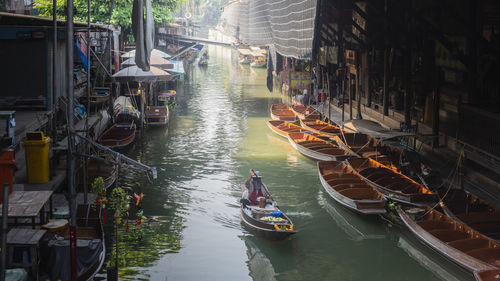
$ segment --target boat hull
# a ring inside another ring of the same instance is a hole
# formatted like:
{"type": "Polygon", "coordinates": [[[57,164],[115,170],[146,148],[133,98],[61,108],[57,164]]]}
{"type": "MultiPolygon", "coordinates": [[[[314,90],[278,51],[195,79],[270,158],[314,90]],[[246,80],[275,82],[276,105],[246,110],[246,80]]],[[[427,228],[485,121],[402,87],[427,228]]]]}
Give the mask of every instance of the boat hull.
{"type": "Polygon", "coordinates": [[[244,212],[243,207],[240,207],[240,215],[242,222],[249,230],[258,235],[272,240],[281,240],[285,239],[291,235],[297,233],[297,231],[291,230],[278,230],[274,229],[272,225],[264,223],[259,222],[250,217],[244,212]]]}
{"type": "Polygon", "coordinates": [[[472,273],[485,270],[498,269],[498,268],[468,255],[450,246],[434,236],[425,230],[421,227],[413,220],[412,220],[408,214],[399,207],[397,210],[399,216],[403,222],[417,238],[421,240],[425,244],[432,249],[442,256],[446,258],[461,267],[472,273]]]}
{"type": "MultiPolygon", "coordinates": [[[[136,125],[132,124],[129,129],[120,129],[117,127],[121,124],[114,124],[111,128],[104,132],[98,140],[102,145],[109,147],[113,149],[122,149],[128,146],[134,141],[135,137],[136,129],[136,125]]],[[[130,124],[125,124],[128,125],[130,124]]]]}
{"type": "Polygon", "coordinates": [[[374,215],[385,214],[386,212],[385,208],[383,208],[385,202],[378,200],[353,200],[347,197],[342,195],[332,188],[324,179],[320,173],[319,175],[320,181],[325,190],[329,195],[333,199],[338,203],[349,210],[359,214],[366,215],[374,215]],[[358,208],[358,204],[373,205],[377,205],[382,206],[382,208],[362,209],[358,208]]]}

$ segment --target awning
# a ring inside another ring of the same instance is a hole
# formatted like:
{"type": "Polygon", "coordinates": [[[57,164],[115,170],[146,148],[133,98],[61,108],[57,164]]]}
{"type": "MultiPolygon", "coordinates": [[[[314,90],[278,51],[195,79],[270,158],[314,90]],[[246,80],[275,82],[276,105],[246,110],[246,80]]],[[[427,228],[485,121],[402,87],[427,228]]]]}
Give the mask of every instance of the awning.
{"type": "Polygon", "coordinates": [[[113,75],[112,78],[115,82],[146,82],[163,81],[167,81],[171,79],[171,74],[156,67],[152,66],[149,71],[145,72],[136,66],[132,66],[123,69],[113,75]]]}
{"type": "MultiPolygon", "coordinates": [[[[175,65],[170,61],[161,57],[155,55],[151,55],[150,58],[150,65],[156,67],[163,69],[172,69],[175,65]]],[[[128,59],[122,63],[122,66],[125,67],[135,66],[136,64],[135,60],[133,57],[128,59]]]]}
{"type": "MultiPolygon", "coordinates": [[[[170,55],[164,52],[157,49],[153,49],[151,52],[151,55],[153,55],[161,57],[167,59],[171,57],[170,55]]],[[[121,56],[123,58],[130,58],[135,57],[135,50],[133,50],[126,53],[121,56]]]]}
{"type": "Polygon", "coordinates": [[[375,121],[360,119],[356,120],[349,121],[344,123],[344,128],[352,132],[357,132],[361,133],[366,134],[375,138],[382,139],[389,139],[402,136],[414,136],[414,133],[406,133],[401,131],[395,130],[390,130],[384,127],[375,121]]]}

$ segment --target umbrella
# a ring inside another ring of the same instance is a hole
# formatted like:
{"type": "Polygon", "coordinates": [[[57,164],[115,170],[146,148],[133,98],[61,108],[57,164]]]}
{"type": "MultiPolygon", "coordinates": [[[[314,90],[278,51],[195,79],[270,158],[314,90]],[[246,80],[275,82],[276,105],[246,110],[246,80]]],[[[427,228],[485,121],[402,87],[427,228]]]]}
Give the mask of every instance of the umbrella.
{"type": "MultiPolygon", "coordinates": [[[[164,69],[170,69],[174,68],[174,64],[170,61],[163,58],[155,55],[151,55],[150,58],[150,66],[153,66],[164,69]]],[[[127,67],[136,65],[135,59],[132,57],[123,62],[122,65],[123,67],[127,67]]]]}
{"type": "MultiPolygon", "coordinates": [[[[167,59],[171,57],[170,55],[164,52],[157,49],[153,49],[151,52],[151,55],[153,55],[161,57],[167,59]]],[[[121,56],[123,58],[130,58],[135,57],[135,50],[133,50],[126,53],[121,56]]]]}
{"type": "Polygon", "coordinates": [[[113,75],[112,77],[115,82],[146,82],[163,81],[167,81],[171,79],[171,74],[156,67],[152,66],[149,71],[145,72],[137,66],[135,65],[123,69],[113,75]]]}

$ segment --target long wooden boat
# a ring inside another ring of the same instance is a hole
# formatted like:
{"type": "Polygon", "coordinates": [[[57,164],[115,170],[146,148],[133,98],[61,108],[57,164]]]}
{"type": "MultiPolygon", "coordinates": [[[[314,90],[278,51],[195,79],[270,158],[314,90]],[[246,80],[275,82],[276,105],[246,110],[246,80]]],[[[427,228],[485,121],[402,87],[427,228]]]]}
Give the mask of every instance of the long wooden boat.
{"type": "Polygon", "coordinates": [[[162,106],[149,106],[147,107],[145,112],[146,124],[149,126],[163,126],[168,124],[169,120],[169,110],[168,106],[164,105],[162,106]]]}
{"type": "Polygon", "coordinates": [[[385,207],[386,201],[385,197],[379,191],[362,180],[359,175],[352,173],[352,170],[345,163],[336,161],[320,161],[318,164],[318,171],[320,180],[326,192],[337,202],[347,208],[355,212],[366,215],[373,215],[386,213],[385,207]]]}
{"type": "MultiPolygon", "coordinates": [[[[77,276],[78,281],[82,281],[93,280],[96,275],[101,269],[104,263],[106,255],[105,246],[105,240],[102,222],[101,219],[101,215],[98,211],[93,209],[90,205],[79,205],[77,211],[77,238],[80,240],[91,240],[95,243],[97,239],[102,245],[99,255],[95,256],[86,268],[81,269],[77,276]]],[[[65,238],[69,238],[69,232],[68,234],[65,238]]]]}
{"type": "MultiPolygon", "coordinates": [[[[242,203],[240,209],[240,214],[243,224],[256,234],[274,240],[282,240],[293,234],[297,233],[290,218],[282,211],[278,218],[270,214],[280,211],[276,204],[267,204],[265,208],[260,208],[259,206],[251,205],[244,206],[242,203]],[[269,218],[276,219],[280,221],[271,221],[269,218]]],[[[265,189],[268,188],[263,184],[265,189]]]]}
{"type": "Polygon", "coordinates": [[[435,204],[438,200],[438,196],[427,188],[404,175],[395,171],[372,159],[368,158],[348,158],[347,162],[354,172],[359,175],[372,186],[376,188],[388,199],[397,201],[408,204],[419,206],[429,206],[435,204]]]}
{"type": "Polygon", "coordinates": [[[274,120],[280,120],[285,121],[294,122],[296,121],[296,117],[294,113],[290,107],[284,104],[273,104],[270,108],[271,119],[274,120]]]}
{"type": "MultiPolygon", "coordinates": [[[[93,280],[103,266],[106,256],[106,250],[104,234],[101,218],[103,213],[89,205],[78,205],[76,217],[76,233],[78,249],[77,254],[78,263],[77,270],[77,281],[86,281],[93,280]]],[[[58,233],[64,239],[60,240],[52,240],[48,242],[49,256],[41,260],[41,267],[49,270],[45,273],[50,276],[51,280],[68,280],[70,273],[70,262],[66,255],[62,254],[70,251],[70,232],[68,227],[58,233]],[[56,267],[59,270],[51,270],[56,267]]]]}
{"type": "Polygon", "coordinates": [[[323,134],[333,136],[335,136],[341,133],[341,129],[338,126],[324,122],[320,120],[314,119],[300,119],[300,123],[302,127],[315,133],[323,134]]]}
{"type": "Polygon", "coordinates": [[[320,119],[320,113],[315,109],[311,106],[298,105],[294,105],[293,104],[292,109],[295,114],[300,120],[305,119],[312,119],[312,120],[316,119],[320,119]]]}
{"type": "Polygon", "coordinates": [[[268,121],[267,122],[268,126],[272,131],[281,136],[286,138],[287,137],[289,133],[296,132],[302,132],[306,131],[301,127],[292,123],[286,121],[276,120],[270,120],[268,121]]]}
{"type": "Polygon", "coordinates": [[[118,174],[118,165],[110,163],[107,163],[103,161],[100,161],[93,159],[87,161],[87,182],[90,186],[98,176],[103,178],[105,188],[109,188],[116,181],[118,174]]]}
{"type": "Polygon", "coordinates": [[[500,211],[485,201],[466,191],[457,189],[453,189],[449,190],[444,190],[439,193],[441,199],[440,204],[443,211],[446,215],[456,220],[465,224],[484,235],[497,241],[500,241],[500,211]]]}
{"type": "Polygon", "coordinates": [[[397,212],[404,223],[420,240],[446,258],[472,273],[478,271],[499,269],[500,263],[500,244],[465,225],[433,209],[427,208],[414,208],[408,209],[398,208],[397,212]]]}
{"type": "Polygon", "coordinates": [[[500,280],[500,269],[490,269],[492,270],[488,270],[478,271],[474,272],[474,275],[477,281],[496,281],[500,280]]]}
{"type": "Polygon", "coordinates": [[[390,168],[397,169],[396,164],[393,164],[390,158],[382,153],[382,151],[379,151],[378,146],[375,146],[374,139],[369,136],[365,134],[359,133],[344,133],[332,137],[337,143],[341,148],[348,150],[353,154],[363,158],[370,158],[390,168]]]}
{"type": "Polygon", "coordinates": [[[302,154],[306,156],[315,160],[324,161],[334,160],[341,161],[345,159],[350,155],[348,151],[343,150],[328,140],[323,139],[319,137],[306,133],[289,133],[287,137],[291,145],[302,154]]]}
{"type": "Polygon", "coordinates": [[[113,124],[112,127],[107,130],[98,138],[98,142],[105,146],[109,147],[113,149],[118,149],[123,148],[127,146],[133,142],[135,138],[136,128],[136,123],[119,123],[117,124],[113,124]]]}

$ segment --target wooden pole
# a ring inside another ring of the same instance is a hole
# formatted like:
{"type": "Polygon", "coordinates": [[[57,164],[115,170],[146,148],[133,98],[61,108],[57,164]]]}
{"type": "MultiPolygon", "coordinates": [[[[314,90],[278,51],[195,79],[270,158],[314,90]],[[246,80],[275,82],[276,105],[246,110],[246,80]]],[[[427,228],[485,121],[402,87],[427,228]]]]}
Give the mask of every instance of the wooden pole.
{"type": "Polygon", "coordinates": [[[7,245],[8,223],[8,200],[10,184],[3,184],[3,193],[2,214],[2,227],[1,250],[1,262],[0,281],[5,281],[5,277],[7,264],[7,245]]]}
{"type": "Polygon", "coordinates": [[[440,97],[441,75],[441,69],[438,67],[436,67],[436,72],[435,76],[436,82],[434,91],[433,102],[433,108],[432,129],[433,139],[432,146],[435,147],[439,147],[439,125],[440,119],[439,121],[440,101],[440,97]]]}
{"type": "Polygon", "coordinates": [[[350,67],[346,68],[348,75],[348,87],[349,97],[348,95],[349,103],[349,120],[352,120],[353,118],[353,108],[352,104],[353,100],[353,92],[352,81],[352,77],[350,67]]]}
{"type": "Polygon", "coordinates": [[[356,72],[355,83],[356,83],[355,87],[357,102],[357,110],[356,119],[362,119],[361,108],[361,94],[359,90],[359,72],[360,72],[358,63],[357,65],[356,63],[356,72]]]}
{"type": "Polygon", "coordinates": [[[370,75],[370,71],[371,59],[369,54],[369,50],[367,48],[364,53],[364,60],[365,64],[364,67],[365,69],[364,74],[365,96],[367,99],[367,106],[371,108],[372,98],[371,94],[370,75]]]}
{"type": "Polygon", "coordinates": [[[383,87],[383,114],[387,116],[388,114],[388,105],[389,99],[388,86],[389,80],[388,82],[389,76],[388,72],[389,70],[389,64],[388,60],[389,50],[386,46],[384,49],[384,68],[383,87]]]}

